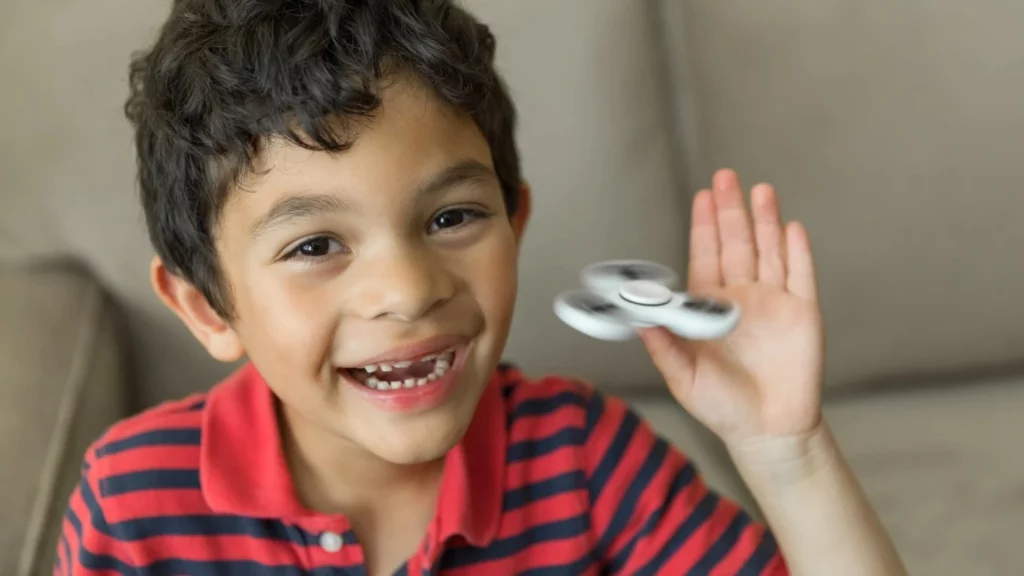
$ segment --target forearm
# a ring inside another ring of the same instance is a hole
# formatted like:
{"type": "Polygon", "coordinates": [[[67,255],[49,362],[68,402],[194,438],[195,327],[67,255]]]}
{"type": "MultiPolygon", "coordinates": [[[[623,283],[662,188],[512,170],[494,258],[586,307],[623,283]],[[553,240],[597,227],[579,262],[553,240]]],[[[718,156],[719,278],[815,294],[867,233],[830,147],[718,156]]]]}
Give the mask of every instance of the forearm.
{"type": "Polygon", "coordinates": [[[761,507],[793,574],[798,576],[828,574],[832,576],[901,576],[906,574],[895,548],[840,450],[828,426],[823,421],[812,434],[782,443],[777,440],[750,443],[729,449],[741,473],[761,507]]]}

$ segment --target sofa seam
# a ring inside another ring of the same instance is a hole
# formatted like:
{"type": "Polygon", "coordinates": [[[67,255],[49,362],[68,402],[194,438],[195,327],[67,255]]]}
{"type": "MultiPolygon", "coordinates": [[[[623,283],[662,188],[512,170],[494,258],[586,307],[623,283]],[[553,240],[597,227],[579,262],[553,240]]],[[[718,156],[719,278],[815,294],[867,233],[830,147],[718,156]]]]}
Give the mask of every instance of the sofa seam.
{"type": "Polygon", "coordinates": [[[42,469],[39,489],[27,524],[24,544],[19,559],[17,576],[31,576],[42,553],[41,547],[47,524],[56,504],[54,500],[59,481],[58,477],[66,457],[70,438],[83,390],[86,377],[92,364],[96,337],[100,323],[100,314],[105,296],[98,286],[89,282],[90,293],[83,301],[84,318],[77,335],[69,371],[66,391],[59,404],[53,434],[42,469]]]}

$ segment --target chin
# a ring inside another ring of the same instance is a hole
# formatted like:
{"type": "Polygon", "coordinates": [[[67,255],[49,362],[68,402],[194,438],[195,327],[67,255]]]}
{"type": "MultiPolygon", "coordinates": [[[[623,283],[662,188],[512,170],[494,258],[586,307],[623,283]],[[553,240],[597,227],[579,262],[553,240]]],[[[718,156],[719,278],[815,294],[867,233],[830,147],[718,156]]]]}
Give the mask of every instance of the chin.
{"type": "Polygon", "coordinates": [[[464,432],[463,427],[454,428],[449,421],[447,429],[422,430],[411,430],[407,433],[398,433],[385,438],[378,438],[374,445],[364,447],[381,459],[396,465],[417,465],[436,461],[444,458],[448,452],[458,444],[464,432]]]}

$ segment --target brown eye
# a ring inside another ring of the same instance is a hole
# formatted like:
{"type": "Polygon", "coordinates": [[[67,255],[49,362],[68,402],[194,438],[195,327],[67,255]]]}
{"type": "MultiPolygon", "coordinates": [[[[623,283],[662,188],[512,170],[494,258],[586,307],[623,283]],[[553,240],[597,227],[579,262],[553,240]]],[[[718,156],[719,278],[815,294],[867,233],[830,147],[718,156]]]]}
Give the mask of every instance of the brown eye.
{"type": "Polygon", "coordinates": [[[315,260],[327,258],[337,252],[343,252],[347,251],[346,247],[338,241],[328,236],[321,236],[308,239],[299,244],[287,255],[287,259],[311,260],[315,260]]]}
{"type": "Polygon", "coordinates": [[[312,257],[323,256],[329,253],[331,240],[327,238],[321,237],[305,242],[297,248],[300,255],[312,257]]]}
{"type": "Polygon", "coordinates": [[[436,215],[429,226],[429,232],[434,233],[454,229],[468,224],[476,220],[486,218],[487,214],[479,210],[464,208],[446,210],[436,215]]]}

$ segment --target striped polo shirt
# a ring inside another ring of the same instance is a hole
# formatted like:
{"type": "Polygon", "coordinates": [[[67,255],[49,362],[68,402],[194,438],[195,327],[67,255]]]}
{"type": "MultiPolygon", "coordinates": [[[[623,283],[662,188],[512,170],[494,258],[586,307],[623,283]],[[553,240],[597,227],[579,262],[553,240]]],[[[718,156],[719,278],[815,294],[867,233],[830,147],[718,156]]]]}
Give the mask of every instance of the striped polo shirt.
{"type": "MultiPolygon", "coordinates": [[[[712,574],[779,575],[788,573],[771,534],[729,501],[709,491],[687,458],[658,436],[622,402],[575,381],[555,377],[528,381],[514,368],[501,367],[487,386],[466,436],[446,457],[436,513],[420,546],[396,574],[405,575],[483,575],[712,574]]],[[[57,553],[56,575],[128,574],[209,576],[366,575],[362,548],[345,517],[311,512],[298,502],[282,448],[274,396],[256,369],[249,363],[207,393],[164,404],[113,426],[87,453],[81,482],[70,500],[57,553]]]]}

